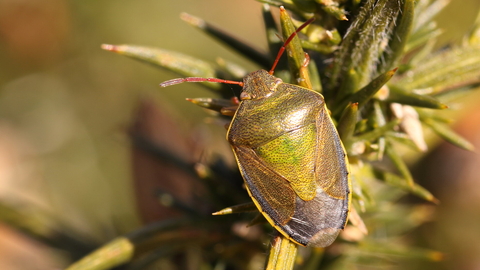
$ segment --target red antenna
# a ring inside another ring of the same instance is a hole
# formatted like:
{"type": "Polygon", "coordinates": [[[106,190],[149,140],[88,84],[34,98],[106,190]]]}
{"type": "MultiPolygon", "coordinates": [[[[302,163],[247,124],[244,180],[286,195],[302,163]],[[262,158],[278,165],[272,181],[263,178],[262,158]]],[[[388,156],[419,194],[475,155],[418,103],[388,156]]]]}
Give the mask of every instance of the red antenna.
{"type": "MultiPolygon", "coordinates": [[[[188,77],[186,78],[179,78],[166,81],[160,84],[161,87],[165,87],[186,82],[213,82],[231,84],[235,84],[239,85],[243,88],[243,82],[234,81],[215,78],[188,77]]],[[[275,69],[278,63],[280,58],[283,54],[286,48],[286,47],[297,34],[299,32],[309,24],[313,22],[316,18],[311,18],[300,26],[296,31],[291,34],[283,44],[278,53],[272,67],[268,73],[273,75],[275,69]]]]}
{"type": "Polygon", "coordinates": [[[284,43],[280,49],[274,62],[271,69],[270,68],[269,74],[273,75],[275,69],[278,63],[280,58],[284,52],[286,48],[286,47],[297,34],[299,32],[309,24],[313,22],[316,19],[313,17],[307,21],[300,26],[300,27],[296,29],[296,31],[291,34],[284,43]]]}

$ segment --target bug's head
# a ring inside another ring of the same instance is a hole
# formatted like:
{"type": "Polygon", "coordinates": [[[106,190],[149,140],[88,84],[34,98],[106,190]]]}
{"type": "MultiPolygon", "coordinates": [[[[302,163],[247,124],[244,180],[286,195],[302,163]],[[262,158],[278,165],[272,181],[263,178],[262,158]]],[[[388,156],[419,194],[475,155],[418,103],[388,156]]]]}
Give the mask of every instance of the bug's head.
{"type": "Polygon", "coordinates": [[[244,100],[256,100],[266,98],[268,97],[276,91],[277,87],[283,81],[275,76],[269,74],[266,70],[259,70],[249,74],[244,78],[243,83],[243,89],[239,99],[244,100]]]}

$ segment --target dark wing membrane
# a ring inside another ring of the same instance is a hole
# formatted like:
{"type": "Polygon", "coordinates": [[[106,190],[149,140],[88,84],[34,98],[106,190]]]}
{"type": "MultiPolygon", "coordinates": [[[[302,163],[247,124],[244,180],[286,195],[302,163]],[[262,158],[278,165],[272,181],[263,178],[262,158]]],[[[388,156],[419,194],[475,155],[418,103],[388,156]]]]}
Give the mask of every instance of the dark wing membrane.
{"type": "Polygon", "coordinates": [[[348,200],[349,189],[348,180],[348,172],[346,160],[346,155],[342,145],[337,131],[327,114],[328,114],[327,110],[320,110],[320,114],[317,120],[317,155],[315,165],[316,180],[320,187],[329,195],[335,198],[348,200]]]}
{"type": "Polygon", "coordinates": [[[343,199],[339,199],[331,197],[319,188],[315,198],[309,201],[304,201],[297,197],[296,201],[295,214],[286,225],[282,227],[289,236],[300,244],[316,247],[324,247],[328,246],[333,242],[344,227],[348,212],[348,201],[343,199]]]}
{"type": "Polygon", "coordinates": [[[249,190],[256,201],[261,206],[261,211],[268,215],[276,224],[275,225],[280,226],[287,223],[294,214],[295,206],[295,193],[292,189],[287,181],[264,164],[252,150],[248,148],[240,146],[233,146],[233,150],[236,156],[239,167],[249,190]]]}
{"type": "Polygon", "coordinates": [[[317,126],[315,171],[316,182],[318,185],[315,198],[306,202],[296,197],[295,212],[289,222],[281,228],[293,239],[301,244],[316,247],[325,247],[330,245],[336,238],[345,225],[349,209],[349,185],[346,155],[340,140],[338,133],[330,119],[326,110],[319,110],[316,126],[317,126]]]}

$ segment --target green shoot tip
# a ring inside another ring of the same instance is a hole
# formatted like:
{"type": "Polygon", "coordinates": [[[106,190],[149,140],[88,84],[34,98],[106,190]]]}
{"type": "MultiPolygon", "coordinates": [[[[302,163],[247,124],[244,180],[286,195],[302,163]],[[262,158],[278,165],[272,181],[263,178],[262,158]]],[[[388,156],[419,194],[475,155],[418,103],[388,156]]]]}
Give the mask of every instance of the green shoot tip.
{"type": "Polygon", "coordinates": [[[184,12],[183,11],[180,15],[180,17],[182,20],[195,27],[204,28],[206,24],[204,20],[200,18],[184,12]]]}
{"type": "Polygon", "coordinates": [[[102,44],[101,47],[104,50],[115,52],[117,51],[117,46],[109,44],[102,44]]]}

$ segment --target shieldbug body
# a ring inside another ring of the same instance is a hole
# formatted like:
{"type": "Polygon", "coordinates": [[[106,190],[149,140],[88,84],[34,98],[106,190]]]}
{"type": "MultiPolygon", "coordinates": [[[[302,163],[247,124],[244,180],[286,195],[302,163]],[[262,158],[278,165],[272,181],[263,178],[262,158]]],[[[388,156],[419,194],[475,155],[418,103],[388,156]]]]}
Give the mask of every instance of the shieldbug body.
{"type": "Polygon", "coordinates": [[[167,86],[183,82],[197,82],[204,81],[237,84],[243,87],[240,97],[241,101],[228,128],[227,139],[231,146],[241,173],[244,179],[248,193],[259,210],[271,225],[290,240],[303,246],[326,247],[332,243],[346,224],[351,200],[348,164],[345,151],[337,131],[326,108],[323,96],[315,91],[296,85],[285,83],[280,79],[273,76],[273,71],[286,46],[299,31],[313,20],[309,20],[287,39],[281,49],[270,71],[260,70],[250,73],[240,82],[211,78],[185,78],[166,81],[160,86],[167,86]]]}

